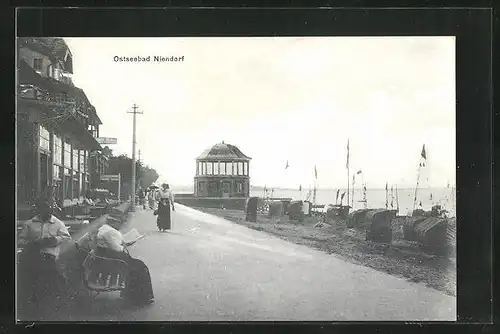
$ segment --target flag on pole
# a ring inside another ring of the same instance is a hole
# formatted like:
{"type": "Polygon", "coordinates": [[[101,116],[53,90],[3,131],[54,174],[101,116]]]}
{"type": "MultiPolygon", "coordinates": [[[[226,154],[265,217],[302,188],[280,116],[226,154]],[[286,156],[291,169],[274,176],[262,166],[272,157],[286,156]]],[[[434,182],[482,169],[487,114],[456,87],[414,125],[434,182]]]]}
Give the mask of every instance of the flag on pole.
{"type": "Polygon", "coordinates": [[[348,170],[349,166],[349,140],[348,138],[347,148],[347,152],[346,167],[348,170]]]}
{"type": "Polygon", "coordinates": [[[423,147],[421,153],[421,158],[422,160],[420,164],[418,165],[421,167],[425,167],[425,163],[427,158],[427,156],[425,148],[425,144],[423,144],[423,147]]]}
{"type": "Polygon", "coordinates": [[[289,167],[289,163],[287,159],[285,170],[286,169],[290,168],[289,167]]]}
{"type": "Polygon", "coordinates": [[[315,179],[317,179],[317,173],[316,164],[314,167],[315,179]]]}
{"type": "Polygon", "coordinates": [[[356,174],[358,175],[362,173],[362,170],[359,170],[356,174]]]}

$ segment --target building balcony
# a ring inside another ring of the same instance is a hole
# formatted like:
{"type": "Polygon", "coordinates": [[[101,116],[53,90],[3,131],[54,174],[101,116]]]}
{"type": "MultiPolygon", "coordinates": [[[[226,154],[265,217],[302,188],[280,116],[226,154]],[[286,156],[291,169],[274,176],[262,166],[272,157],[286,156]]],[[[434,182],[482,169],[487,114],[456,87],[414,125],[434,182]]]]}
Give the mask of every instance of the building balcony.
{"type": "Polygon", "coordinates": [[[18,87],[18,97],[20,98],[38,101],[38,102],[43,103],[49,103],[56,104],[60,106],[64,106],[68,108],[75,108],[75,99],[70,98],[55,94],[52,94],[42,88],[32,84],[20,84],[18,87]]]}

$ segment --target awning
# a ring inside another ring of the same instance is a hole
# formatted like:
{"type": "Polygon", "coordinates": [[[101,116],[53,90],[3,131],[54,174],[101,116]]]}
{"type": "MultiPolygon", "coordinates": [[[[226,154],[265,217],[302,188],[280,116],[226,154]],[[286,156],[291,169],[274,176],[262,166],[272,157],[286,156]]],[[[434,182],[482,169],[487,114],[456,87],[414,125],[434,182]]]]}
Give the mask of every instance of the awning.
{"type": "Polygon", "coordinates": [[[30,113],[30,119],[34,122],[39,122],[48,129],[55,130],[61,134],[69,138],[72,144],[75,148],[89,151],[96,150],[101,151],[102,147],[92,135],[85,127],[70,111],[66,110],[63,112],[67,113],[65,117],[61,117],[61,113],[57,109],[57,103],[41,101],[41,100],[23,98],[19,98],[20,107],[26,112],[30,113]],[[24,105],[28,108],[23,108],[24,105]]]}
{"type": "Polygon", "coordinates": [[[67,134],[71,140],[72,145],[77,149],[87,150],[91,151],[96,150],[100,151],[102,148],[101,146],[88,130],[72,115],[61,122],[57,124],[57,127],[61,133],[67,134]]]}

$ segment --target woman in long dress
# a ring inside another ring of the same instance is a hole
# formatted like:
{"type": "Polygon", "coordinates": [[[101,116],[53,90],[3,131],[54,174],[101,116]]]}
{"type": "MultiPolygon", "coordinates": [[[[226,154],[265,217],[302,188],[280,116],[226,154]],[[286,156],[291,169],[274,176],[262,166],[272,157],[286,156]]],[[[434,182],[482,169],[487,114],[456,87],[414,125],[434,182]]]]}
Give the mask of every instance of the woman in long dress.
{"type": "Polygon", "coordinates": [[[148,268],[143,261],[131,257],[126,250],[127,245],[123,239],[123,235],[118,230],[107,224],[105,224],[99,228],[96,237],[96,244],[95,255],[102,257],[120,259],[128,264],[130,270],[125,286],[125,290],[122,291],[120,296],[138,304],[146,304],[154,302],[154,297],[150,273],[148,268]]]}
{"type": "Polygon", "coordinates": [[[162,188],[158,194],[158,206],[157,215],[158,213],[157,224],[159,231],[171,230],[171,215],[170,206],[172,206],[172,210],[175,211],[174,205],[174,201],[172,193],[169,188],[169,184],[162,184],[162,188]]]}

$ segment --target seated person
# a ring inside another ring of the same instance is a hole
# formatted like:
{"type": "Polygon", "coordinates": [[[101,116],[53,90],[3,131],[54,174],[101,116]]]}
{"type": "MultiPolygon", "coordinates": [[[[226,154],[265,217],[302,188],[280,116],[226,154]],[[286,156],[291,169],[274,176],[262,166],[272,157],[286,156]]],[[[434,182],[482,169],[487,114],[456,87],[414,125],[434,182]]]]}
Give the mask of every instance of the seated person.
{"type": "Polygon", "coordinates": [[[125,290],[121,291],[121,296],[130,300],[136,303],[152,303],[154,298],[150,274],[148,268],[143,261],[131,257],[126,250],[127,244],[124,242],[122,233],[108,224],[103,224],[98,230],[95,239],[95,255],[102,257],[119,259],[125,261],[129,267],[129,275],[125,285],[125,290]]]}
{"type": "Polygon", "coordinates": [[[37,306],[42,315],[46,310],[49,314],[56,308],[61,306],[60,301],[64,292],[65,280],[58,266],[57,261],[60,250],[60,245],[65,242],[72,239],[64,223],[53,215],[53,203],[51,200],[41,199],[37,202],[36,209],[36,216],[25,224],[24,228],[20,234],[20,243],[24,245],[24,249],[20,256],[20,260],[19,273],[21,277],[22,291],[28,293],[27,300],[29,304],[37,306]]]}

